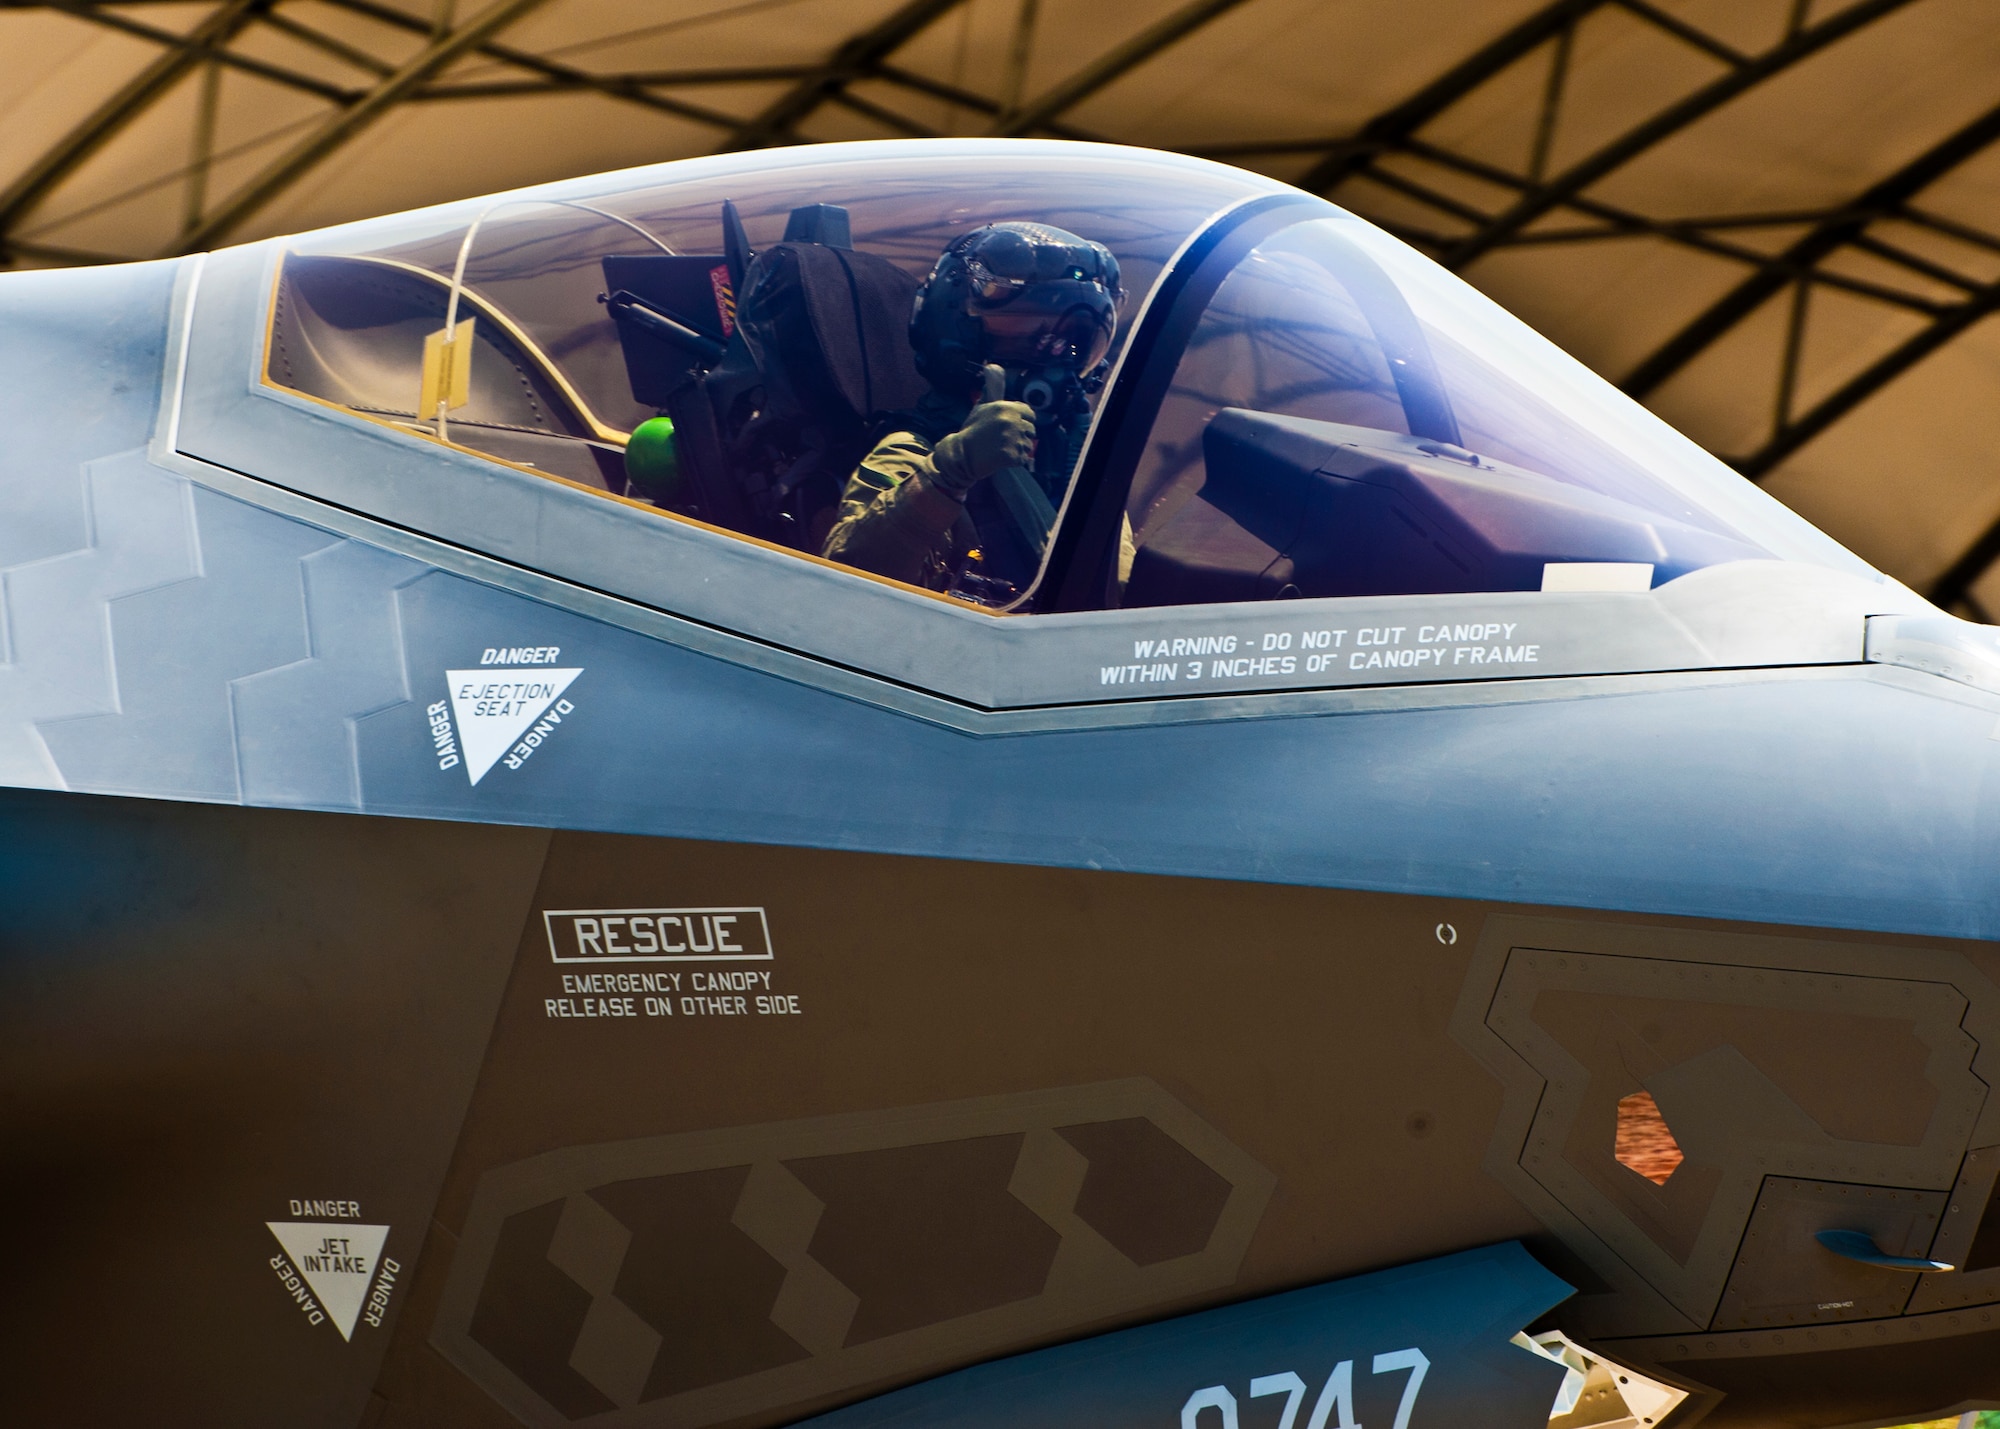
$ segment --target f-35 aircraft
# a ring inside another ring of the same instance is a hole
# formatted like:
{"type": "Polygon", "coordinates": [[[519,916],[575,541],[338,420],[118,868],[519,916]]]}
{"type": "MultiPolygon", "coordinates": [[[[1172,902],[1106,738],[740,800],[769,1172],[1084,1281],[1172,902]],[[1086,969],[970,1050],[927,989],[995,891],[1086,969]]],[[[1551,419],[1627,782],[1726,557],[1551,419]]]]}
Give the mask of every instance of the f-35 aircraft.
{"type": "Polygon", "coordinates": [[[0,1044],[10,1237],[0,1400],[7,1423],[760,1429],[782,1424],[1349,1429],[1856,1425],[2000,1400],[2000,643],[1873,570],[1410,248],[1324,201],[1255,175],[1162,153],[1064,143],[931,141],[743,153],[583,179],[166,262],[0,276],[0,1044]]]}

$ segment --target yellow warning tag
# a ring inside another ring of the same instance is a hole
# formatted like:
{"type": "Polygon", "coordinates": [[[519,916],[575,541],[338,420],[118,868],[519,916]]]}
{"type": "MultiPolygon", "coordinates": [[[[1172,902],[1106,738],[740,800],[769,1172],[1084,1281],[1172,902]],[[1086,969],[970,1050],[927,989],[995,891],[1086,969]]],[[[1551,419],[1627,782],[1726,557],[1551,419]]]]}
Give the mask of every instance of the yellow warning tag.
{"type": "Polygon", "coordinates": [[[452,329],[441,330],[425,337],[420,395],[417,410],[420,418],[436,417],[441,410],[453,410],[468,404],[470,395],[470,365],[474,319],[467,318],[452,329]]]}

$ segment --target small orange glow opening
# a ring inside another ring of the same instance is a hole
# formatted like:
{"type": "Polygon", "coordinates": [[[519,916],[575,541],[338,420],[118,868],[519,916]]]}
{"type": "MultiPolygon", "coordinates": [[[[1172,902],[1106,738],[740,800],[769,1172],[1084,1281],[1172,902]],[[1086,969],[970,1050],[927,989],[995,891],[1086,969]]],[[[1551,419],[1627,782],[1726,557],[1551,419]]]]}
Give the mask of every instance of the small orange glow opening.
{"type": "Polygon", "coordinates": [[[1621,1098],[1618,1104],[1615,1143],[1615,1160],[1632,1171],[1657,1185],[1664,1184],[1685,1159],[1651,1092],[1640,1091],[1621,1098]]]}

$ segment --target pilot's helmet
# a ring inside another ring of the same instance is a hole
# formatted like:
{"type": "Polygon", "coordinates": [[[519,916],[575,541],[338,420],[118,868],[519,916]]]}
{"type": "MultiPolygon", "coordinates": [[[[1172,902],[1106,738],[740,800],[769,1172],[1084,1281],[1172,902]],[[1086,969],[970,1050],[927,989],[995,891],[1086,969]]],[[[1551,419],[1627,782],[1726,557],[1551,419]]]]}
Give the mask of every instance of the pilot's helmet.
{"type": "Polygon", "coordinates": [[[1117,260],[1105,246],[1046,224],[1014,221],[987,225],[958,236],[942,253],[915,300],[909,332],[919,371],[938,388],[956,392],[977,386],[982,366],[991,363],[1016,370],[1064,368],[1080,376],[1097,368],[1110,348],[1122,294],[1117,260]]]}

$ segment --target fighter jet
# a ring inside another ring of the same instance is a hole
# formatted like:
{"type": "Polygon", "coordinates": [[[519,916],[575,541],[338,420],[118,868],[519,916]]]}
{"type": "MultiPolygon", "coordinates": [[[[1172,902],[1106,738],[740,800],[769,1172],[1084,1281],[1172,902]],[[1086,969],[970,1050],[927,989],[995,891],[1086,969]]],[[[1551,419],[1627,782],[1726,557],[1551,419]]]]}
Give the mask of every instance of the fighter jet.
{"type": "Polygon", "coordinates": [[[559,183],[160,263],[0,275],[0,791],[8,1423],[395,1426],[1143,1425],[1203,1429],[1853,1425],[2000,1403],[2000,643],[1874,570],[1413,249],[1325,201],[1267,178],[1179,156],[1065,142],[836,144],[717,156],[559,183]]]}

